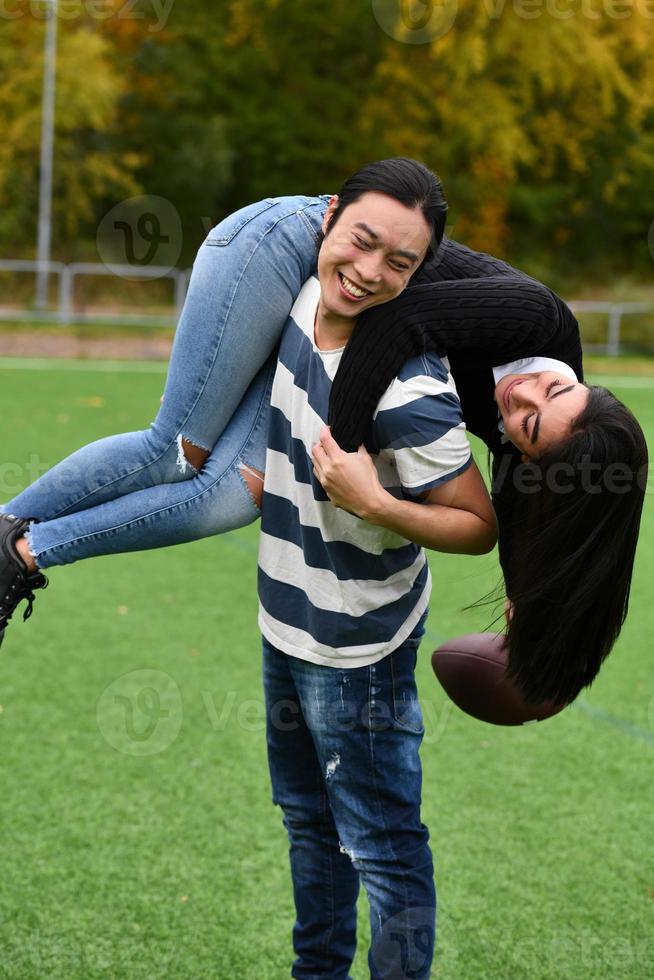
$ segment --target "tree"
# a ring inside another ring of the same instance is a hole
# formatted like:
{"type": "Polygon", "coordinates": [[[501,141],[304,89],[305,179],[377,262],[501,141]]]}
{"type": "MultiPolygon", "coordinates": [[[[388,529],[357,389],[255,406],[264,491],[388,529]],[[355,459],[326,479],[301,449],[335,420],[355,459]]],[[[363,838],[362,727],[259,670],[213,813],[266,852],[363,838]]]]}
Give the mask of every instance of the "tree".
{"type": "MultiPolygon", "coordinates": [[[[59,26],[59,48],[57,64],[56,119],[53,206],[54,246],[61,245],[75,236],[94,214],[94,202],[101,196],[109,194],[121,196],[137,193],[140,188],[134,175],[140,163],[138,154],[117,151],[111,140],[119,124],[118,105],[124,90],[122,81],[112,62],[110,44],[83,21],[69,23],[62,21],[59,26]]],[[[41,96],[43,72],[43,42],[44,22],[24,9],[22,17],[1,22],[2,44],[0,48],[0,126],[3,136],[0,146],[0,232],[5,252],[31,251],[36,234],[41,128],[41,96]]]]}
{"type": "Polygon", "coordinates": [[[544,10],[534,17],[534,6],[460,0],[454,26],[431,43],[420,46],[389,41],[364,110],[369,132],[382,153],[412,153],[431,163],[442,174],[453,214],[455,234],[472,245],[491,251],[529,253],[543,248],[560,250],[568,258],[597,246],[607,255],[607,240],[634,251],[633,233],[642,235],[643,201],[651,201],[654,173],[652,112],[654,85],[654,21],[638,15],[639,6],[628,1],[631,17],[611,20],[599,3],[594,10],[576,0],[568,5],[572,17],[558,17],[544,10]]]}

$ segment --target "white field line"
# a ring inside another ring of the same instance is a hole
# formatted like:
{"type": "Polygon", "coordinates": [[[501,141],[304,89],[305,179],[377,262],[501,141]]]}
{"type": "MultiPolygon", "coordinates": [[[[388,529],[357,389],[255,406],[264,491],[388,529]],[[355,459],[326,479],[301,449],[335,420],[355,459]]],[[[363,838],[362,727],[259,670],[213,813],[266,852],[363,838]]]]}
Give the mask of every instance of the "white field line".
{"type": "Polygon", "coordinates": [[[166,373],[168,361],[148,361],[75,359],[8,357],[0,357],[0,370],[51,371],[74,371],[104,373],[151,373],[162,374],[166,373]]]}
{"type": "MultiPolygon", "coordinates": [[[[147,373],[164,374],[167,369],[167,361],[145,360],[110,360],[10,357],[0,357],[0,370],[72,371],[108,373],[147,373]]],[[[591,383],[609,387],[641,389],[645,390],[654,389],[654,376],[589,375],[588,379],[591,383]]]]}

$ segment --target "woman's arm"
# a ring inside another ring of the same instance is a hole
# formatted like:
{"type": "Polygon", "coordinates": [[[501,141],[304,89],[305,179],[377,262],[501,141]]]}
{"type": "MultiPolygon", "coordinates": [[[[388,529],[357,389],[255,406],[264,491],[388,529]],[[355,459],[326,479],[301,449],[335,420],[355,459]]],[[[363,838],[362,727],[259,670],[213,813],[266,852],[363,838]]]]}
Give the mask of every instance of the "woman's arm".
{"type": "Polygon", "coordinates": [[[410,357],[430,350],[450,356],[457,370],[485,369],[521,357],[539,354],[558,358],[570,364],[578,375],[582,376],[580,339],[576,320],[562,301],[539,282],[517,273],[465,280],[448,280],[411,286],[392,302],[366,312],[359,320],[344,352],[331,391],[329,420],[334,436],[343,447],[351,448],[363,442],[374,410],[382,394],[410,357]]]}
{"type": "Polygon", "coordinates": [[[518,357],[542,353],[561,341],[563,333],[572,328],[565,320],[552,292],[540,283],[525,277],[502,276],[411,285],[396,299],[362,316],[360,323],[369,333],[372,329],[385,343],[408,327],[423,330],[426,347],[439,353],[465,352],[473,365],[493,366],[518,357]]]}
{"type": "MultiPolygon", "coordinates": [[[[485,286],[492,291],[497,287],[516,294],[510,305],[519,307],[524,296],[525,313],[519,313],[519,322],[523,328],[518,338],[508,304],[504,315],[508,318],[507,330],[500,319],[493,323],[497,310],[494,298],[490,297],[491,316],[489,320],[482,311],[477,335],[474,321],[467,317],[463,337],[455,319],[451,325],[445,321],[439,331],[449,353],[459,350],[468,354],[477,350],[479,344],[494,357],[502,355],[501,345],[506,344],[503,360],[491,360],[492,365],[539,353],[548,354],[539,345],[550,346],[553,342],[558,349],[549,355],[566,360],[559,347],[568,347],[571,341],[578,340],[579,328],[572,312],[562,299],[541,283],[505,262],[483,252],[477,252],[449,238],[444,238],[436,254],[412,279],[411,286],[437,286],[437,302],[447,303],[448,283],[461,287],[451,293],[454,300],[465,295],[467,291],[466,280],[474,291],[485,286]],[[543,303],[547,321],[557,326],[553,334],[539,316],[533,319],[534,303],[538,306],[543,303]],[[489,348],[486,340],[487,334],[496,328],[499,333],[489,348]],[[533,349],[516,350],[516,342],[533,349]]],[[[577,347],[578,363],[570,364],[581,378],[581,349],[577,347]]],[[[484,357],[483,362],[486,367],[489,363],[484,357]]]]}

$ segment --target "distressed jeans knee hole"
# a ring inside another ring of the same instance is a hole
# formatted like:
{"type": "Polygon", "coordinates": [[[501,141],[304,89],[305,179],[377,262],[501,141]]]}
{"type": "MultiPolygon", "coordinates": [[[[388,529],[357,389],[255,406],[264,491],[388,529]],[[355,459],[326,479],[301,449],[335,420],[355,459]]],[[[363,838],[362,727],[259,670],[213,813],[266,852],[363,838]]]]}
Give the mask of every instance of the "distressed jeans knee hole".
{"type": "Polygon", "coordinates": [[[249,493],[253,503],[259,512],[261,511],[263,492],[264,478],[264,474],[258,470],[252,468],[241,462],[239,465],[239,471],[241,478],[249,493]]]}

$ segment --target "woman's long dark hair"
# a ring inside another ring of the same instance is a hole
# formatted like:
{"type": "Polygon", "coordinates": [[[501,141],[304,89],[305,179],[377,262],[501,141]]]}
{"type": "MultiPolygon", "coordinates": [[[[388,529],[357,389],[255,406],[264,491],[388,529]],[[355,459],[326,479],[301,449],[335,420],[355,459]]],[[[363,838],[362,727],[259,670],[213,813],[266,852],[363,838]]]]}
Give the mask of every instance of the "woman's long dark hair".
{"type": "Polygon", "coordinates": [[[514,606],[508,629],[509,671],[530,701],[569,702],[594,679],[619,634],[627,614],[632,573],[647,478],[648,451],[642,430],[631,412],[607,389],[591,386],[586,407],[572,423],[572,434],[532,462],[513,467],[497,485],[497,469],[494,495],[500,520],[500,551],[507,592],[514,606]]]}

